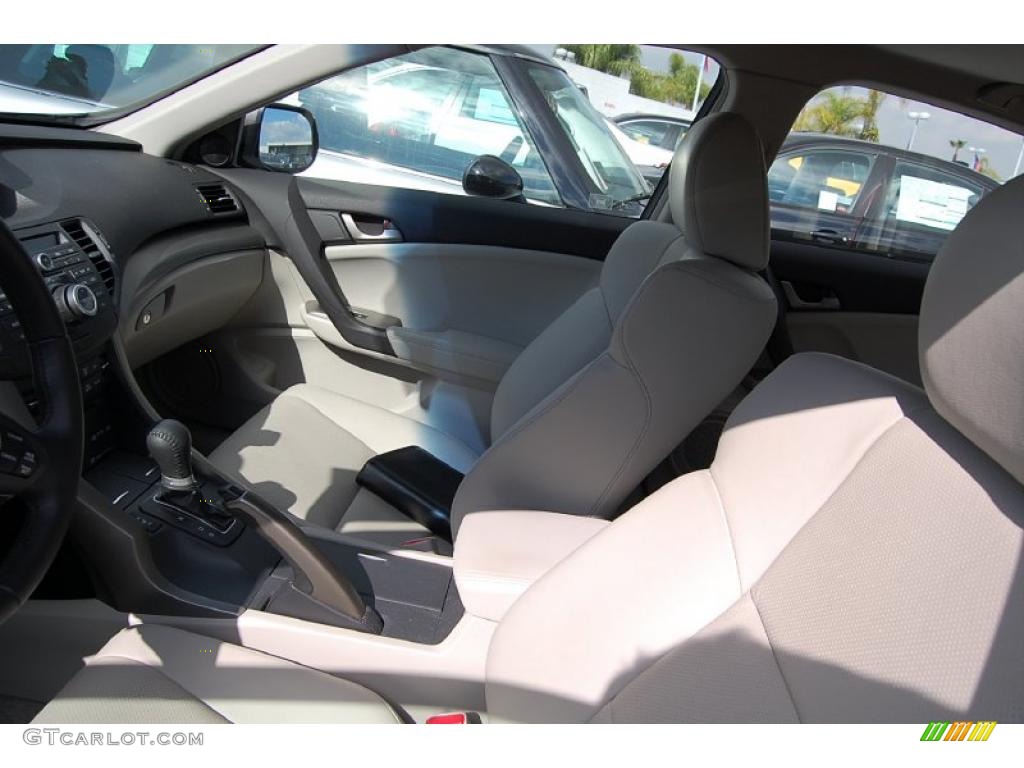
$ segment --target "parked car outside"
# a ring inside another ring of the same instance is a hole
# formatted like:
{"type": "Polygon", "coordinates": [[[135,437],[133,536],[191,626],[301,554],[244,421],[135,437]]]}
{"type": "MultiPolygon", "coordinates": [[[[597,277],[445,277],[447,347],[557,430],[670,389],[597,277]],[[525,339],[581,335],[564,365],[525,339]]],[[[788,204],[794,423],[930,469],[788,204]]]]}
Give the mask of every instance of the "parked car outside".
{"type": "Polygon", "coordinates": [[[635,141],[670,152],[674,151],[691,125],[692,121],[673,116],[644,113],[629,113],[616,116],[613,120],[623,132],[635,141]]]}
{"type": "Polygon", "coordinates": [[[464,170],[481,154],[495,155],[512,166],[524,180],[524,195],[529,202],[638,216],[643,208],[638,201],[652,189],[615,138],[612,129],[560,67],[531,50],[512,46],[433,46],[359,68],[298,91],[296,101],[316,117],[321,151],[307,176],[461,194],[464,170]]]}
{"type": "Polygon", "coordinates": [[[854,247],[908,258],[929,259],[936,253],[950,231],[982,197],[999,186],[998,182],[965,166],[918,153],[865,141],[811,133],[793,133],[787,138],[768,172],[768,180],[773,236],[777,239],[807,240],[820,244],[854,247]]]}
{"type": "MultiPolygon", "coordinates": [[[[825,134],[795,133],[788,136],[770,169],[768,177],[773,235],[778,239],[792,239],[886,253],[918,259],[928,259],[935,255],[948,233],[985,194],[998,187],[998,182],[965,166],[926,155],[871,142],[825,134]]],[[[614,122],[631,143],[623,142],[623,147],[642,146],[671,158],[671,150],[681,138],[690,123],[676,118],[637,114],[615,117],[614,122]]],[[[649,157],[630,153],[650,183],[656,184],[668,162],[644,163],[649,157]]]]}
{"type": "Polygon", "coordinates": [[[637,140],[622,130],[615,122],[608,120],[608,127],[612,134],[644,177],[652,186],[656,184],[672,159],[674,152],[652,144],[637,140]]]}

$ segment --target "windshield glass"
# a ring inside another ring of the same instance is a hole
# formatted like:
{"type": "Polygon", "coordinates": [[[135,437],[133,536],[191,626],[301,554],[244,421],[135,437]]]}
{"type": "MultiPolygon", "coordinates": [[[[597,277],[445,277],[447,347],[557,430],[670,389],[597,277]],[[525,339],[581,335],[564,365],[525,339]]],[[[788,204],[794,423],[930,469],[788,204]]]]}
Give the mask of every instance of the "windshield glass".
{"type": "Polygon", "coordinates": [[[629,209],[622,206],[631,201],[639,209],[643,209],[637,199],[650,192],[650,187],[612,134],[609,124],[594,108],[585,94],[559,69],[541,65],[530,65],[529,69],[531,78],[544,95],[547,103],[566,132],[582,164],[597,190],[590,195],[590,208],[600,210],[604,209],[629,214],[629,209]]]}
{"type": "Polygon", "coordinates": [[[174,90],[256,50],[257,46],[248,45],[60,44],[20,44],[16,45],[0,45],[0,113],[50,117],[78,115],[96,117],[145,104],[157,97],[174,90]]]}

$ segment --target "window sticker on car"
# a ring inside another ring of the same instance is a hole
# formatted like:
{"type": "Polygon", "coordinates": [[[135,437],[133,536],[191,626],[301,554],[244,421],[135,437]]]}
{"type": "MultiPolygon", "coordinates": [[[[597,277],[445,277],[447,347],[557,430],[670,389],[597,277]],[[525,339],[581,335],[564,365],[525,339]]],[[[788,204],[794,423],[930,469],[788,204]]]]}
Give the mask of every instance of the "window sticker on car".
{"type": "Polygon", "coordinates": [[[473,117],[477,120],[499,123],[512,126],[517,126],[516,120],[502,92],[494,88],[481,87],[478,93],[473,117]]]}
{"type": "Polygon", "coordinates": [[[951,231],[966,214],[968,207],[968,200],[974,193],[969,189],[909,175],[901,175],[899,183],[899,193],[896,216],[898,220],[951,231]]]}
{"type": "Polygon", "coordinates": [[[832,212],[836,211],[839,201],[839,197],[838,193],[822,190],[819,194],[817,206],[818,209],[832,212]]]}

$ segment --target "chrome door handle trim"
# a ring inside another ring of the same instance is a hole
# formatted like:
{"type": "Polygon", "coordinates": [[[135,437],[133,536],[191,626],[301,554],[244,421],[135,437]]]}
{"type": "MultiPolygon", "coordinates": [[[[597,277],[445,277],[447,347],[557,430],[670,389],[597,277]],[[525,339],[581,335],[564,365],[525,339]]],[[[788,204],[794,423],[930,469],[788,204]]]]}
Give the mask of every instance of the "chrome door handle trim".
{"type": "Polygon", "coordinates": [[[380,234],[369,234],[363,231],[350,213],[341,213],[341,218],[345,227],[354,241],[385,241],[394,242],[403,240],[402,234],[390,221],[384,220],[385,227],[380,234]]]}

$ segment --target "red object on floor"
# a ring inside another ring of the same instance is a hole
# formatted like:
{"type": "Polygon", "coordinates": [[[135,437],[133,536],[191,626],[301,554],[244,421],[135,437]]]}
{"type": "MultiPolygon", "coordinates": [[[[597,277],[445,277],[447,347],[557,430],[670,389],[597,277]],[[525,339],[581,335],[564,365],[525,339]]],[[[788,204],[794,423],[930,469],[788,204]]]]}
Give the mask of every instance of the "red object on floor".
{"type": "Polygon", "coordinates": [[[454,712],[430,716],[425,720],[426,724],[469,724],[469,719],[467,713],[463,712],[454,712]]]}

